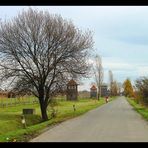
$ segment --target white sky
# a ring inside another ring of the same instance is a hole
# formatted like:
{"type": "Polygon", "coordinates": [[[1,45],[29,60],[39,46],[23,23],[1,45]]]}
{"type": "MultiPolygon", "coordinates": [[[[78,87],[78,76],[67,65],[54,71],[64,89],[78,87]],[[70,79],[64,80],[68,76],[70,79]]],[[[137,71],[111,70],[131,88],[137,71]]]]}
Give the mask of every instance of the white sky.
{"type": "MultiPolygon", "coordinates": [[[[127,77],[134,81],[141,76],[148,76],[148,17],[148,6],[30,6],[33,8],[37,8],[40,10],[46,10],[50,12],[50,13],[54,13],[61,14],[62,18],[71,19],[76,26],[83,30],[91,29],[94,33],[94,48],[98,54],[102,57],[102,61],[104,70],[104,82],[108,83],[108,71],[112,70],[115,79],[119,82],[123,82],[127,77]]],[[[17,15],[23,9],[27,9],[29,6],[0,6],[0,17],[2,20],[9,19],[17,15]]],[[[79,90],[85,89],[89,90],[91,82],[94,82],[94,78],[90,78],[92,79],[87,79],[83,80],[84,85],[79,85],[79,90]]]]}

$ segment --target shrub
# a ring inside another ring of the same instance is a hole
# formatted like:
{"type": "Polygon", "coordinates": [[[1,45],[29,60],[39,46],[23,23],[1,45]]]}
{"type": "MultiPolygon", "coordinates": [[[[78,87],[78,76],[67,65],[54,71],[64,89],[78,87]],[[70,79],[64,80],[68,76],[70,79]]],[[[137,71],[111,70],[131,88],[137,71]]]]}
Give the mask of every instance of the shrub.
{"type": "Polygon", "coordinates": [[[138,90],[139,98],[140,96],[140,101],[146,105],[148,105],[148,78],[144,77],[143,78],[136,80],[136,86],[138,90]]]}

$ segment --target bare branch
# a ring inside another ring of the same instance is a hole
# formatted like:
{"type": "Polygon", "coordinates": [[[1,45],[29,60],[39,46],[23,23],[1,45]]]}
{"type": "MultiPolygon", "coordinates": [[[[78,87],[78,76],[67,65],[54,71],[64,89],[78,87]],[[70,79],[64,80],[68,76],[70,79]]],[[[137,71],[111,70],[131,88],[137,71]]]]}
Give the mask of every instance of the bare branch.
{"type": "Polygon", "coordinates": [[[20,92],[24,90],[32,93],[39,98],[43,119],[47,119],[47,115],[45,111],[49,101],[51,98],[62,90],[64,90],[66,84],[69,78],[73,77],[78,78],[86,76],[89,69],[87,62],[88,54],[93,46],[93,42],[92,35],[91,31],[82,32],[82,31],[75,27],[73,23],[64,19],[58,15],[53,15],[42,11],[34,10],[30,8],[28,11],[24,11],[14,18],[8,22],[2,22],[0,26],[0,74],[1,80],[5,80],[9,78],[16,77],[14,84],[14,89],[20,92]]]}

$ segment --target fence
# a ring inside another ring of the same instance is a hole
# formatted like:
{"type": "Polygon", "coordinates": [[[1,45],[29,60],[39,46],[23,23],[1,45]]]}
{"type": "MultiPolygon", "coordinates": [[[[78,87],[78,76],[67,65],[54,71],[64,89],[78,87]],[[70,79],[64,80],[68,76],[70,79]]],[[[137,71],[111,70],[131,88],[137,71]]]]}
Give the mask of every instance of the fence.
{"type": "Polygon", "coordinates": [[[33,104],[38,103],[38,99],[34,97],[23,97],[19,98],[0,98],[0,107],[6,107],[19,105],[26,104],[33,104]]]}

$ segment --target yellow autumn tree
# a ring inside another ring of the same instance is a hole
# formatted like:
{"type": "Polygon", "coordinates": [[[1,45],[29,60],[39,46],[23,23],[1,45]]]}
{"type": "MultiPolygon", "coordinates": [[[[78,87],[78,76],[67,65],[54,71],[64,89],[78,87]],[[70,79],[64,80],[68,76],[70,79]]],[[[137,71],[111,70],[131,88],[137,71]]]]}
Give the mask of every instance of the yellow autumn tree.
{"type": "Polygon", "coordinates": [[[123,84],[124,91],[124,95],[127,97],[133,97],[134,95],[133,87],[132,86],[130,79],[126,79],[123,84]]]}

